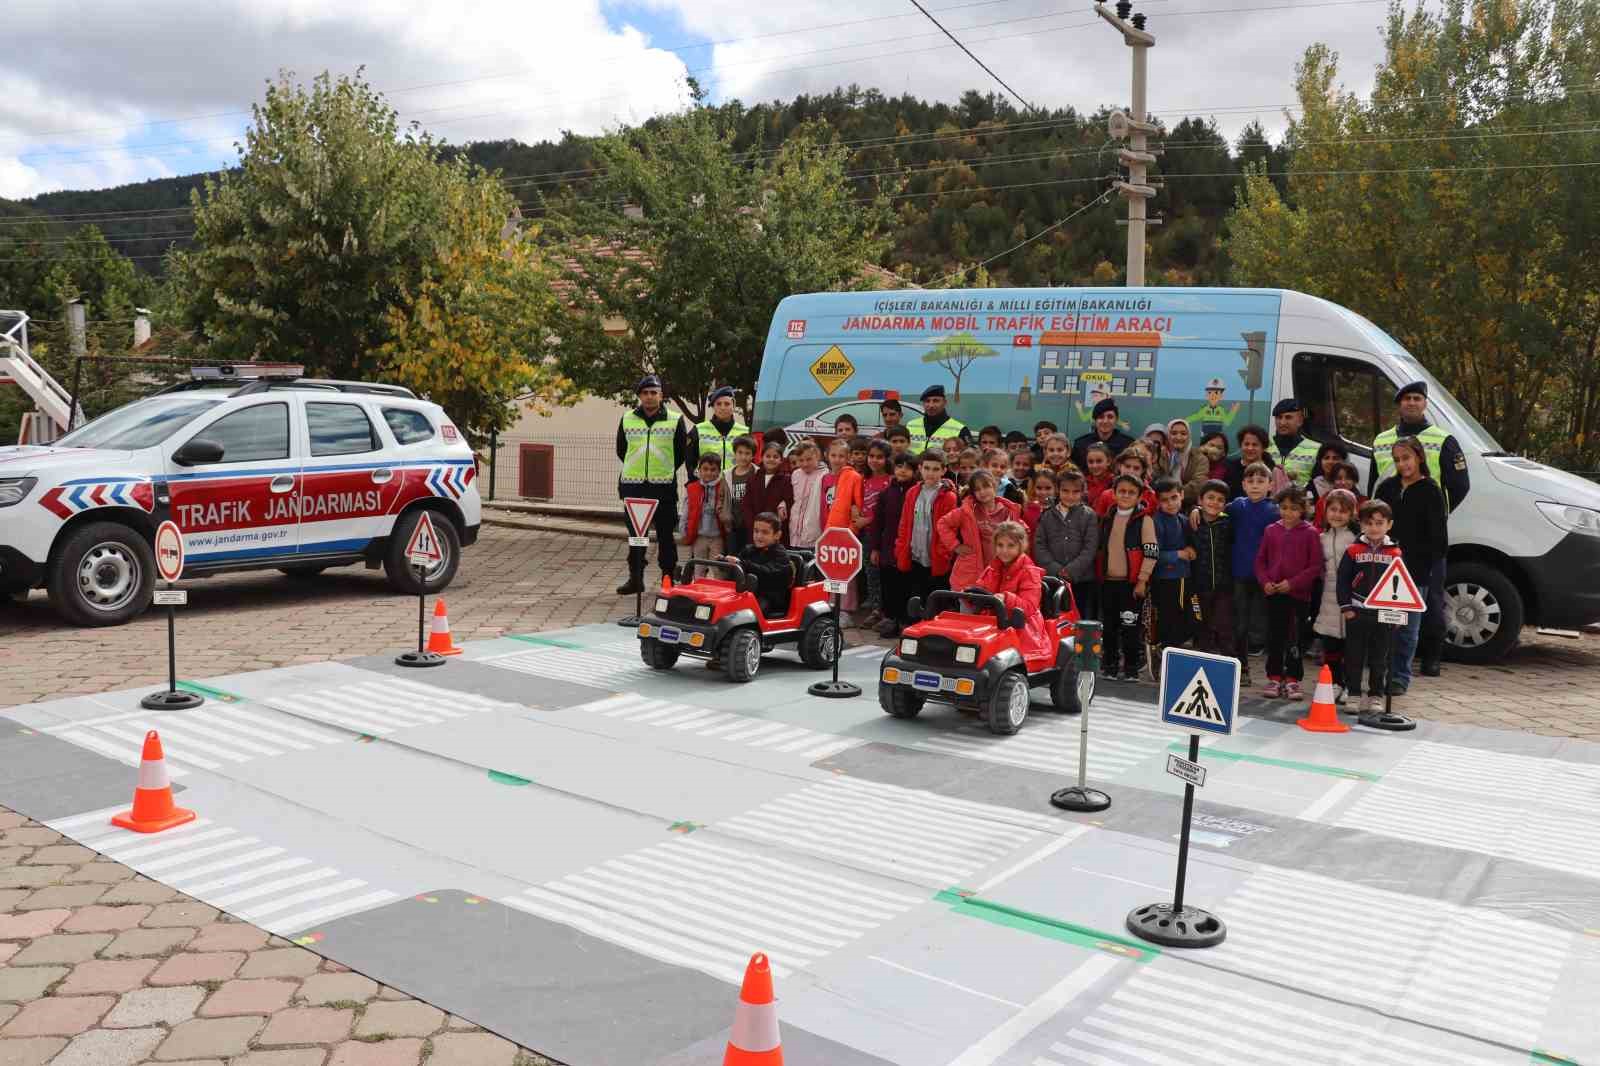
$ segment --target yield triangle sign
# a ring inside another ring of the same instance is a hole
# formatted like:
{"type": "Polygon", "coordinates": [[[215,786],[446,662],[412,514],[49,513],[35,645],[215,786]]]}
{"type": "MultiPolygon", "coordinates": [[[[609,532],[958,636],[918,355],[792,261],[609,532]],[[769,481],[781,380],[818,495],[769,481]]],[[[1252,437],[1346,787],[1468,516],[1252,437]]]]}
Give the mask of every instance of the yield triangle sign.
{"type": "Polygon", "coordinates": [[[411,564],[417,566],[429,566],[443,561],[442,553],[433,523],[428,511],[422,511],[407,543],[405,552],[411,564]]]}
{"type": "Polygon", "coordinates": [[[648,531],[658,506],[658,500],[647,498],[626,498],[624,502],[625,512],[630,528],[630,540],[647,542],[648,531]]]}
{"type": "Polygon", "coordinates": [[[1406,612],[1421,613],[1426,611],[1426,605],[1402,559],[1395,557],[1366,598],[1364,604],[1367,609],[1388,609],[1406,612]]]}
{"type": "Polygon", "coordinates": [[[1204,670],[1197,670],[1180,694],[1175,704],[1168,713],[1168,717],[1185,719],[1210,727],[1226,725],[1227,720],[1204,670]]]}

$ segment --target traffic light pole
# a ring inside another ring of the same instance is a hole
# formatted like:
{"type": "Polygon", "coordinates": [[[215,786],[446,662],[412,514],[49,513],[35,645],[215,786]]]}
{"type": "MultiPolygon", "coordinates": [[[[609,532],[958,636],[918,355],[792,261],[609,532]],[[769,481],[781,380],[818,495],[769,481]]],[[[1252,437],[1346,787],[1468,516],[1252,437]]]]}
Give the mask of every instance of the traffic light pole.
{"type": "Polygon", "coordinates": [[[1118,0],[1114,13],[1102,3],[1095,3],[1094,11],[1119,31],[1132,51],[1132,80],[1131,113],[1124,124],[1113,120],[1112,134],[1115,138],[1123,135],[1117,127],[1122,126],[1129,140],[1129,147],[1119,150],[1119,160],[1128,168],[1128,181],[1116,181],[1113,186],[1128,203],[1126,267],[1126,285],[1132,287],[1145,285],[1146,224],[1159,224],[1159,220],[1148,220],[1146,202],[1156,194],[1156,188],[1147,182],[1147,167],[1157,160],[1148,149],[1147,135],[1159,130],[1147,120],[1147,52],[1155,43],[1155,37],[1144,30],[1145,16],[1141,13],[1130,16],[1132,5],[1128,0],[1118,0]]]}

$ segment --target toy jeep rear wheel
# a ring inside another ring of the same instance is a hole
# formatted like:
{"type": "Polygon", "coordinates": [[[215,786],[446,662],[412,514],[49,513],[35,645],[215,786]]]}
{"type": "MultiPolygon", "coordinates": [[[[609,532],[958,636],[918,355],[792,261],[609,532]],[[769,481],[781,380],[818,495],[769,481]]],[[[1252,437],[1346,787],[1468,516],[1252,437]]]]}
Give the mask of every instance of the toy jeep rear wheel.
{"type": "Polygon", "coordinates": [[[833,615],[825,615],[817,618],[805,629],[800,638],[798,651],[803,664],[812,669],[822,669],[831,666],[838,647],[840,630],[833,615]]]}
{"type": "Polygon", "coordinates": [[[1076,655],[1066,655],[1055,680],[1051,686],[1051,696],[1054,709],[1061,713],[1077,714],[1082,712],[1093,696],[1096,678],[1094,672],[1081,669],[1076,655]]]}
{"type": "Polygon", "coordinates": [[[881,708],[891,716],[904,719],[914,718],[920,713],[925,703],[924,697],[901,685],[880,684],[879,695],[881,708]]]}
{"type": "Polygon", "coordinates": [[[729,635],[719,654],[726,674],[730,681],[743,683],[753,680],[759,671],[761,656],[761,644],[757,632],[750,628],[742,628],[729,635]]]}
{"type": "Polygon", "coordinates": [[[676,646],[665,644],[652,637],[641,638],[640,644],[641,656],[647,666],[657,670],[667,670],[673,668],[679,657],[680,651],[676,646]]]}
{"type": "Polygon", "coordinates": [[[1029,686],[1023,672],[1019,670],[1011,670],[1001,676],[992,693],[987,710],[987,722],[990,732],[999,735],[1014,735],[1026,719],[1030,702],[1029,686]]]}

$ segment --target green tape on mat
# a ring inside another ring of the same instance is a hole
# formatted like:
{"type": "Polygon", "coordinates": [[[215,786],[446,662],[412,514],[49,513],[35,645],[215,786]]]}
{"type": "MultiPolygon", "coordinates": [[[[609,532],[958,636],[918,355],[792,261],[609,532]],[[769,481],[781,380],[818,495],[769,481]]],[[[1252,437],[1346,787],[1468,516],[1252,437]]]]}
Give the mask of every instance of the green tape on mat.
{"type": "Polygon", "coordinates": [[[1543,1064],[1554,1064],[1554,1066],[1581,1066],[1580,1060],[1535,1049],[1530,1052],[1530,1063],[1543,1064]]]}
{"type": "MultiPolygon", "coordinates": [[[[1319,764],[1270,757],[1207,747],[1202,747],[1201,752],[1202,758],[1209,757],[1230,761],[1252,763],[1355,780],[1376,781],[1381,779],[1381,774],[1319,764]]],[[[1186,755],[1189,747],[1186,742],[1173,742],[1167,750],[1186,755]]]]}
{"type": "Polygon", "coordinates": [[[506,638],[532,644],[577,650],[587,650],[585,645],[559,639],[532,635],[522,635],[510,634],[506,638]]]}
{"type": "Polygon", "coordinates": [[[979,898],[957,889],[947,889],[935,895],[935,901],[949,904],[955,913],[1082,947],[1091,948],[1143,963],[1151,961],[1162,953],[1160,949],[1149,944],[1045,915],[1038,914],[979,898]]]}
{"type": "Polygon", "coordinates": [[[531,785],[531,780],[514,775],[497,771],[490,770],[487,777],[494,783],[517,787],[531,785]]]}
{"type": "Polygon", "coordinates": [[[179,680],[175,686],[180,690],[186,691],[206,697],[228,703],[242,702],[243,697],[201,684],[189,681],[179,680]]]}

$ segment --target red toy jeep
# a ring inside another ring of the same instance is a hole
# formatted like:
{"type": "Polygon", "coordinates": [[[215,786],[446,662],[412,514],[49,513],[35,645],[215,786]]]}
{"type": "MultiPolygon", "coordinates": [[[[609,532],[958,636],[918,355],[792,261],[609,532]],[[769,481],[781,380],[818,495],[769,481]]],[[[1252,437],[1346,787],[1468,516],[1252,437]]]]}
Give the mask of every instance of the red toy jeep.
{"type": "Polygon", "coordinates": [[[1069,588],[1057,578],[1044,578],[1041,613],[1058,635],[1054,655],[1026,660],[1020,651],[1021,611],[1005,612],[1001,598],[984,592],[934,591],[925,607],[915,597],[909,605],[910,615],[924,619],[905,629],[896,646],[881,660],[879,698],[883,711],[897,718],[914,718],[928,701],[942,702],[984,715],[991,733],[1007,735],[1016,733],[1029,713],[1031,687],[1048,686],[1055,710],[1078,714],[1094,695],[1097,642],[1078,641],[1079,616],[1069,588]],[[976,609],[976,613],[961,613],[962,604],[976,609]]]}
{"type": "Polygon", "coordinates": [[[831,665],[840,634],[821,579],[803,583],[811,564],[810,556],[790,550],[789,555],[794,575],[788,610],[782,617],[764,617],[755,593],[755,581],[738,564],[717,560],[693,560],[680,567],[680,584],[662,588],[655,597],[653,610],[642,618],[638,630],[643,661],[658,671],[672,668],[681,654],[720,661],[729,680],[746,683],[757,676],[761,655],[780,644],[797,642],[800,659],[810,668],[819,669],[831,665]]]}

